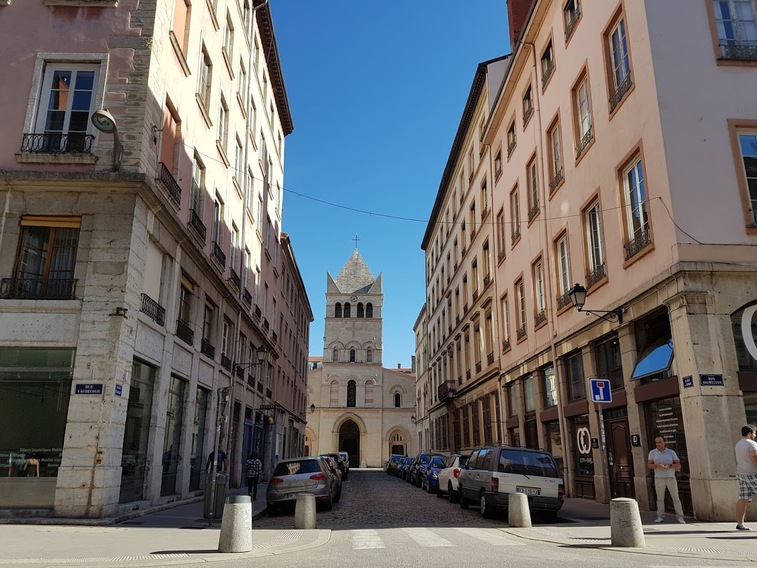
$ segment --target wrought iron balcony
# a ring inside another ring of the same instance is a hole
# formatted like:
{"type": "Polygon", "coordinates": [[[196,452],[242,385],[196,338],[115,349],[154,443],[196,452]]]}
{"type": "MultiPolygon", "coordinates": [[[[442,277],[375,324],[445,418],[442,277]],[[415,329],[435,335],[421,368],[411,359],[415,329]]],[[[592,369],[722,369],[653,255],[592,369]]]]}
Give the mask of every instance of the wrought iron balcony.
{"type": "Polygon", "coordinates": [[[190,209],[189,214],[189,218],[188,225],[195,231],[202,241],[204,243],[206,239],[206,227],[202,221],[201,215],[194,209],[190,209]]]}
{"type": "Polygon", "coordinates": [[[201,353],[205,355],[211,359],[214,359],[215,355],[215,348],[207,339],[203,338],[201,342],[201,353]]]}
{"type": "Polygon", "coordinates": [[[237,365],[234,370],[235,375],[239,378],[242,379],[244,378],[244,368],[240,366],[237,365]]]}
{"type": "Polygon", "coordinates": [[[579,142],[575,149],[576,159],[581,156],[584,151],[593,139],[593,128],[594,127],[590,126],[579,142]]]}
{"type": "Polygon", "coordinates": [[[516,338],[519,340],[525,337],[526,335],[526,327],[525,322],[523,325],[519,327],[516,331],[516,338]]]}
{"type": "Polygon", "coordinates": [[[571,302],[570,297],[568,292],[565,292],[557,297],[556,301],[558,309],[560,309],[568,305],[570,305],[571,302]]]}
{"type": "Polygon", "coordinates": [[[231,367],[232,363],[230,358],[226,355],[222,353],[221,355],[221,359],[220,363],[222,367],[228,371],[231,371],[231,367]]]}
{"type": "Polygon", "coordinates": [[[256,390],[260,393],[262,394],[263,392],[263,385],[262,383],[258,381],[256,386],[256,390]]]}
{"type": "Polygon", "coordinates": [[[530,222],[538,215],[539,211],[539,205],[540,204],[536,203],[529,209],[528,214],[528,221],[530,222]]]}
{"type": "Polygon", "coordinates": [[[604,262],[599,265],[593,270],[586,275],[586,286],[587,290],[590,289],[600,281],[606,276],[606,266],[604,262]]]}
{"type": "Polygon", "coordinates": [[[265,330],[269,330],[270,326],[269,322],[266,317],[265,319],[264,317],[263,322],[263,326],[265,330]]]}
{"type": "Polygon", "coordinates": [[[576,4],[576,9],[573,13],[571,17],[565,24],[565,37],[566,41],[570,38],[581,15],[580,9],[578,9],[578,4],[576,4]]]}
{"type": "Polygon", "coordinates": [[[511,240],[514,242],[518,240],[519,239],[521,234],[520,229],[519,227],[515,227],[512,232],[511,236],[511,240]]]}
{"type": "Polygon", "coordinates": [[[753,41],[743,40],[739,41],[733,40],[722,40],[720,43],[721,52],[723,59],[746,61],[750,61],[757,60],[757,41],[753,41]]]}
{"type": "Polygon", "coordinates": [[[635,238],[632,239],[624,245],[625,251],[625,259],[628,260],[637,254],[652,243],[648,229],[644,229],[644,230],[637,232],[635,238]]]}
{"type": "Polygon", "coordinates": [[[177,319],[176,332],[176,336],[187,344],[192,345],[193,343],[194,331],[189,324],[181,319],[177,319]]]}
{"type": "Polygon", "coordinates": [[[544,88],[553,74],[555,69],[554,61],[550,61],[546,62],[543,68],[542,83],[542,88],[544,88]]]}
{"type": "Polygon", "coordinates": [[[549,187],[550,193],[554,191],[557,187],[564,179],[563,169],[561,167],[550,182],[549,187]]]}
{"type": "Polygon", "coordinates": [[[277,335],[276,331],[272,331],[272,340],[275,342],[277,342],[277,335]]]}
{"type": "Polygon", "coordinates": [[[508,158],[510,157],[515,148],[517,144],[516,140],[513,140],[508,143],[507,150],[507,154],[508,158]]]}
{"type": "Polygon", "coordinates": [[[180,186],[167,166],[163,162],[159,162],[159,168],[158,179],[165,189],[168,195],[177,207],[180,206],[181,198],[181,193],[182,191],[180,186]]]}
{"type": "Polygon", "coordinates": [[[483,282],[484,286],[486,286],[490,283],[491,279],[491,275],[490,274],[486,274],[484,277],[483,282]]]}
{"type": "Polygon", "coordinates": [[[94,136],[77,133],[24,133],[22,139],[21,152],[44,154],[91,154],[91,149],[94,136]]]}
{"type": "Polygon", "coordinates": [[[632,85],[630,71],[623,79],[618,86],[615,91],[612,95],[610,99],[610,111],[612,112],[618,105],[623,99],[626,94],[629,90],[632,85]]]}
{"type": "Polygon", "coordinates": [[[240,276],[238,275],[234,269],[235,268],[230,268],[230,274],[229,279],[232,284],[238,289],[240,288],[241,284],[240,276]]]}
{"type": "Polygon", "coordinates": [[[258,320],[260,319],[262,314],[261,309],[259,306],[260,305],[255,304],[253,314],[258,320]]]}
{"type": "Polygon", "coordinates": [[[214,241],[212,244],[212,257],[219,263],[221,267],[225,268],[226,264],[226,256],[218,242],[214,241]]]}
{"type": "Polygon", "coordinates": [[[438,386],[437,392],[439,400],[444,400],[450,398],[454,395],[456,389],[456,385],[455,381],[449,380],[442,383],[438,386]]]}
{"type": "Polygon", "coordinates": [[[472,294],[472,301],[475,302],[477,301],[479,294],[478,290],[474,290],[472,294]]]}
{"type": "Polygon", "coordinates": [[[509,349],[510,349],[511,345],[510,339],[509,338],[502,341],[502,350],[503,352],[509,349]]]}
{"type": "Polygon", "coordinates": [[[159,325],[164,325],[165,321],[165,309],[148,295],[143,293],[141,296],[141,306],[140,311],[144,313],[159,325]]]}
{"type": "Polygon", "coordinates": [[[476,373],[480,373],[482,367],[481,365],[481,361],[477,361],[475,364],[475,371],[476,373]]]}
{"type": "Polygon", "coordinates": [[[534,320],[535,326],[538,326],[546,322],[546,312],[543,308],[542,310],[535,314],[535,318],[534,320]]]}
{"type": "Polygon", "coordinates": [[[77,280],[70,278],[54,278],[39,276],[19,278],[5,278],[0,281],[0,298],[13,299],[50,299],[61,300],[74,299],[77,280]]]}
{"type": "Polygon", "coordinates": [[[266,391],[266,396],[268,399],[272,399],[272,390],[267,388],[266,391]]]}
{"type": "Polygon", "coordinates": [[[528,105],[524,110],[523,121],[524,126],[526,125],[533,114],[534,113],[534,109],[532,105],[528,105]]]}
{"type": "Polygon", "coordinates": [[[252,302],[252,298],[251,294],[247,288],[244,288],[242,292],[242,298],[245,304],[249,305],[250,307],[252,302]]]}
{"type": "Polygon", "coordinates": [[[487,365],[489,365],[493,364],[494,360],[494,354],[495,353],[491,352],[487,354],[487,365]]]}

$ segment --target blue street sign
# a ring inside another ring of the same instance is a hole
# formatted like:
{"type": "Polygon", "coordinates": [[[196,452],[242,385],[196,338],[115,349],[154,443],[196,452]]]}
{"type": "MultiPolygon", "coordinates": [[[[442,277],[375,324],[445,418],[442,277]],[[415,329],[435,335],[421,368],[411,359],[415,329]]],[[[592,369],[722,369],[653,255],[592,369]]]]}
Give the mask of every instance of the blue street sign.
{"type": "Polygon", "coordinates": [[[590,386],[592,401],[596,402],[607,403],[612,402],[611,386],[609,380],[603,379],[590,379],[590,386]]]}
{"type": "Polygon", "coordinates": [[[118,396],[122,396],[122,385],[120,384],[116,384],[115,387],[115,395],[118,396]]]}

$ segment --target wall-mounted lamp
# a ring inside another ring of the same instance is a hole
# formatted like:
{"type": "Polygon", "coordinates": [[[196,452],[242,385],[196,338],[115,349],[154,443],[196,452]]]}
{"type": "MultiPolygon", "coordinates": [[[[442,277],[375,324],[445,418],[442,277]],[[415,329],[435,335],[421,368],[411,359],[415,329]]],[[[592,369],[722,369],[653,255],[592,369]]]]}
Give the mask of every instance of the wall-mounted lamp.
{"type": "Polygon", "coordinates": [[[622,323],[622,312],[620,308],[613,310],[584,310],[583,307],[584,306],[587,294],[587,290],[583,286],[577,283],[567,292],[572,305],[580,312],[584,312],[588,315],[590,314],[607,321],[622,323]]]}
{"type": "Polygon", "coordinates": [[[157,134],[158,132],[162,133],[164,129],[159,129],[156,125],[152,125],[152,134],[153,144],[157,146],[158,139],[157,134]]]}
{"type": "Polygon", "coordinates": [[[116,306],[114,315],[117,316],[123,317],[127,317],[128,308],[121,307],[117,307],[116,306]]]}
{"type": "Polygon", "coordinates": [[[310,409],[310,413],[313,414],[315,412],[316,408],[317,407],[313,404],[311,404],[309,408],[310,409]]]}
{"type": "Polygon", "coordinates": [[[411,418],[410,417],[412,423],[415,424],[417,423],[416,416],[414,415],[412,415],[411,418]]]}
{"type": "Polygon", "coordinates": [[[235,373],[239,369],[241,369],[261,365],[265,361],[267,354],[267,348],[262,344],[256,351],[257,362],[253,362],[241,364],[237,363],[234,366],[235,373]]]}
{"type": "Polygon", "coordinates": [[[101,132],[113,134],[114,138],[113,159],[113,171],[118,171],[120,170],[123,153],[123,147],[121,143],[115,119],[106,109],[101,109],[94,112],[91,117],[91,121],[95,128],[101,132]]]}

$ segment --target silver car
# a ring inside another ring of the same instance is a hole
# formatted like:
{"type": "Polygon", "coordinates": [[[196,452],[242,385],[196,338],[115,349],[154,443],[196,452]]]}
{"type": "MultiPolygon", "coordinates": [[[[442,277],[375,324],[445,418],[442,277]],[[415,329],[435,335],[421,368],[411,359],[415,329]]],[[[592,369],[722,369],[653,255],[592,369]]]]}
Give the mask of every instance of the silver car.
{"type": "Polygon", "coordinates": [[[335,500],[336,485],[325,461],[318,456],[287,459],[280,461],[273,472],[273,476],[268,482],[266,494],[268,512],[273,512],[284,506],[294,506],[298,494],[311,493],[315,495],[317,505],[326,510],[330,510],[335,500]]]}

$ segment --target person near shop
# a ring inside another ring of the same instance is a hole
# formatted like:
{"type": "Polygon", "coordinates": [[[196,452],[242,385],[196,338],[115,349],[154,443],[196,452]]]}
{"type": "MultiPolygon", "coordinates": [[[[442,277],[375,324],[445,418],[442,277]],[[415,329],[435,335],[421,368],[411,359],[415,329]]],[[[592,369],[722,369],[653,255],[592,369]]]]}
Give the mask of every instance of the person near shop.
{"type": "Polygon", "coordinates": [[[252,451],[249,456],[248,460],[246,462],[246,473],[248,488],[248,495],[254,500],[256,500],[259,478],[262,471],[262,463],[258,456],[257,452],[252,451]]]}
{"type": "Polygon", "coordinates": [[[657,514],[656,523],[663,522],[665,513],[665,494],[666,490],[670,492],[676,514],[677,522],[681,524],[685,524],[683,512],[678,490],[677,481],[675,476],[676,472],[680,471],[681,463],[675,451],[666,447],[666,443],[663,437],[659,436],[655,438],[655,448],[648,453],[648,468],[654,472],[654,479],[657,502],[657,514]]]}
{"type": "Polygon", "coordinates": [[[757,428],[753,425],[742,426],[742,439],[735,444],[736,470],[739,491],[736,509],[737,524],[735,529],[745,531],[751,529],[744,524],[747,506],[757,492],[757,442],[755,438],[757,434],[757,428]]]}
{"type": "Polygon", "coordinates": [[[216,459],[216,471],[219,473],[225,471],[226,463],[226,456],[225,452],[218,448],[217,452],[211,451],[208,457],[206,465],[206,470],[209,475],[212,471],[213,458],[215,453],[216,459]]]}

